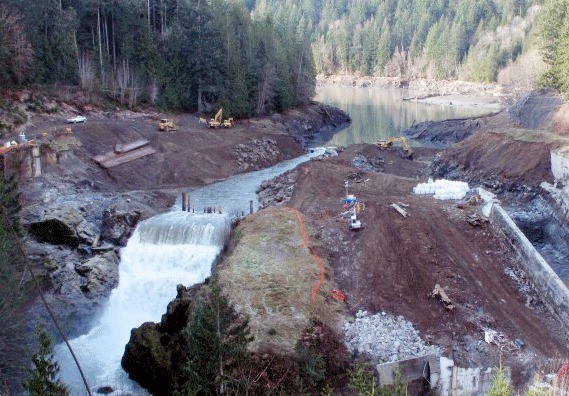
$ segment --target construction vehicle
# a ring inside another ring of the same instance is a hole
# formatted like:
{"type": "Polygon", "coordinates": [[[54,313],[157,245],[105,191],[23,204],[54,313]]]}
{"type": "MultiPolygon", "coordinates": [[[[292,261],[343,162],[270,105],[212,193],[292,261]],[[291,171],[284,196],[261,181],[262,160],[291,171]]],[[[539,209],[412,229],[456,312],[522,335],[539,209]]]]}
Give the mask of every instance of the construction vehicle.
{"type": "Polygon", "coordinates": [[[406,138],[404,137],[391,137],[385,140],[380,140],[376,142],[376,144],[380,149],[384,150],[390,148],[395,142],[399,142],[401,143],[406,154],[406,158],[412,159],[413,155],[413,151],[409,145],[406,138]]]}
{"type": "Polygon", "coordinates": [[[215,114],[214,118],[209,120],[208,123],[208,127],[211,128],[217,128],[221,126],[222,124],[222,118],[223,110],[222,108],[215,114]]]}
{"type": "Polygon", "coordinates": [[[176,131],[177,129],[175,126],[174,121],[170,119],[164,119],[160,119],[158,126],[159,130],[160,131],[176,131]]]}
{"type": "Polygon", "coordinates": [[[223,127],[228,128],[230,128],[234,126],[234,121],[233,117],[231,117],[229,118],[224,120],[223,123],[223,127]]]}

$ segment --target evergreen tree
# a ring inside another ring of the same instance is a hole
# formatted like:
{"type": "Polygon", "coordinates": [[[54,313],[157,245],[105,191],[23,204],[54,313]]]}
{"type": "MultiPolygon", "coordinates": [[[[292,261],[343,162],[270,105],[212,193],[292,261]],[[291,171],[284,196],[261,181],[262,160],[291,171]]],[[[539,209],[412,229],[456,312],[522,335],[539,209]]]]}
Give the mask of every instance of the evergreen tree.
{"type": "Polygon", "coordinates": [[[3,323],[0,327],[0,382],[10,388],[16,389],[25,376],[29,357],[27,349],[29,335],[26,331],[25,313],[26,304],[33,294],[26,283],[22,284],[25,273],[25,269],[22,257],[17,244],[18,235],[13,230],[18,230],[17,213],[20,208],[16,181],[14,177],[5,180],[4,175],[0,171],[0,317],[3,323]]]}
{"type": "Polygon", "coordinates": [[[248,320],[241,320],[225,296],[222,295],[217,287],[213,287],[207,301],[201,301],[189,319],[186,331],[189,361],[184,369],[187,381],[182,385],[179,396],[222,394],[230,383],[229,379],[233,369],[247,358],[247,346],[253,338],[249,335],[248,320]]]}
{"type": "Polygon", "coordinates": [[[36,328],[39,344],[39,349],[37,353],[33,355],[32,360],[33,367],[30,369],[28,379],[23,384],[24,388],[28,391],[30,396],[65,396],[69,395],[68,388],[59,380],[59,366],[54,357],[52,341],[42,326],[36,328]]]}

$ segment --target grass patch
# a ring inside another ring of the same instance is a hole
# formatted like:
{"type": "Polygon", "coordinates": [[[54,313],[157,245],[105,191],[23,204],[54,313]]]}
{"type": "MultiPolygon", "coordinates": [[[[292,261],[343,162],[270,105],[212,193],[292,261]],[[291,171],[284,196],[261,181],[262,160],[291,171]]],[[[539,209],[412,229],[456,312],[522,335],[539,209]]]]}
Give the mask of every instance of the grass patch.
{"type": "MultiPolygon", "coordinates": [[[[293,353],[296,344],[302,333],[310,324],[312,319],[317,319],[333,328],[337,327],[340,322],[339,317],[343,311],[343,305],[332,299],[330,291],[336,288],[330,280],[325,280],[320,289],[316,301],[312,304],[311,297],[312,289],[318,279],[320,271],[308,249],[304,244],[295,214],[288,210],[281,208],[261,211],[249,217],[240,223],[236,231],[239,236],[239,241],[231,255],[217,271],[217,277],[221,288],[239,313],[249,315],[251,332],[255,337],[251,345],[252,351],[270,349],[286,353],[293,353]]],[[[310,227],[305,223],[309,240],[313,243],[310,227]]]]}

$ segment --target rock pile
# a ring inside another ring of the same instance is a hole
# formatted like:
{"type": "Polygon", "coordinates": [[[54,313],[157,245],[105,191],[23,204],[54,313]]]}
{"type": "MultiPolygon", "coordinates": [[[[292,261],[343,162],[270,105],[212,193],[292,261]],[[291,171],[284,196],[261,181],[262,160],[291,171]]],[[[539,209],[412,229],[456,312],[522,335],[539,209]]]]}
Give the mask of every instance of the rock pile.
{"type": "Polygon", "coordinates": [[[343,324],[343,334],[347,347],[352,353],[365,354],[381,363],[394,361],[431,354],[440,355],[440,348],[433,345],[426,345],[420,337],[418,332],[411,323],[407,321],[401,316],[394,317],[383,312],[370,316],[366,310],[357,312],[355,322],[343,324]]]}
{"type": "Polygon", "coordinates": [[[237,158],[238,167],[243,171],[258,170],[269,166],[278,158],[280,151],[276,141],[266,137],[261,138],[263,139],[252,139],[245,144],[242,143],[238,144],[234,147],[233,151],[237,158]]]}
{"type": "Polygon", "coordinates": [[[264,208],[275,205],[283,204],[289,201],[294,190],[294,184],[298,177],[298,170],[292,170],[267,181],[263,182],[256,192],[257,192],[262,209],[264,208]]]}

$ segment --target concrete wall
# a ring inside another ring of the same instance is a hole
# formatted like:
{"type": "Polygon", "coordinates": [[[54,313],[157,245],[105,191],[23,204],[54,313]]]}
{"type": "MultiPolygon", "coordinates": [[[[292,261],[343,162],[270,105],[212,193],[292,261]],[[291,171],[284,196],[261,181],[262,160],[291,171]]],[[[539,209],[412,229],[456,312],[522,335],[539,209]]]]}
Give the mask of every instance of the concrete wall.
{"type": "Polygon", "coordinates": [[[564,147],[564,148],[552,151],[551,152],[551,170],[553,175],[555,179],[562,182],[567,185],[569,182],[569,147],[564,147]]]}
{"type": "Polygon", "coordinates": [[[520,264],[530,280],[532,281],[546,306],[560,317],[565,326],[569,327],[569,290],[566,286],[525,236],[506,212],[500,205],[494,204],[490,214],[491,225],[497,230],[513,248],[520,258],[520,264]]]}
{"type": "MultiPolygon", "coordinates": [[[[437,389],[440,396],[484,396],[492,386],[496,372],[496,368],[484,368],[480,367],[466,368],[455,366],[453,360],[441,356],[428,355],[419,357],[381,364],[376,366],[380,386],[395,384],[397,376],[404,383],[424,378],[430,385],[431,389],[437,389]]],[[[511,379],[511,371],[509,367],[504,367],[504,373],[507,379],[511,379]]]]}

